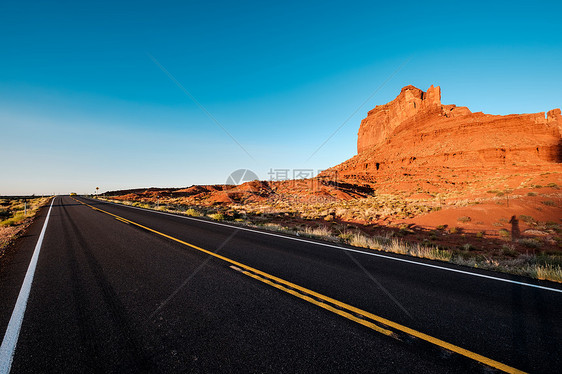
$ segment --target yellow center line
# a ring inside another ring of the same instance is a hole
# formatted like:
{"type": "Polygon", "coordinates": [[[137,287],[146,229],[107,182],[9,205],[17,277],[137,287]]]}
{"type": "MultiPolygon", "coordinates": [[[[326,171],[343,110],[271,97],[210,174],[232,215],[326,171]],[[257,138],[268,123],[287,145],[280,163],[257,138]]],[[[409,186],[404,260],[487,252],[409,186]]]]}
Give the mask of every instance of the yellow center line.
{"type": "Polygon", "coordinates": [[[116,219],[122,222],[129,224],[130,223],[126,220],[120,217],[115,217],[116,219]]]}
{"type": "Polygon", "coordinates": [[[415,337],[489,366],[503,371],[509,373],[525,373],[525,372],[489,358],[426,334],[373,314],[290,282],[218,254],[150,228],[93,206],[73,198],[74,200],[95,210],[109,215],[122,221],[136,226],[192,248],[246,270],[244,274],[323,308],[361,324],[385,335],[397,337],[390,331],[382,328],[368,321],[356,317],[351,314],[333,307],[290,289],[289,288],[295,289],[351,312],[355,313],[399,331],[415,337]],[[280,284],[287,286],[288,288],[281,286],[280,284]]]}
{"type": "Polygon", "coordinates": [[[373,323],[357,317],[345,311],[340,310],[330,305],[316,300],[310,297],[297,292],[270,281],[269,279],[263,278],[251,273],[246,271],[242,271],[242,273],[269,285],[316,305],[346,318],[370,328],[378,332],[391,337],[398,338],[393,332],[378,326],[373,323]]]}

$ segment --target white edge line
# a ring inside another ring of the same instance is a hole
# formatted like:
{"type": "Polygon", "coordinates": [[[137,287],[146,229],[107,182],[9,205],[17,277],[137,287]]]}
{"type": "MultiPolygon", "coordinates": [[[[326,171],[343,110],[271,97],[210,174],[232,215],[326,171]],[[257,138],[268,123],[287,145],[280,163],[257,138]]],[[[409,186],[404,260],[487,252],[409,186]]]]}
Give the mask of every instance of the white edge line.
{"type": "Polygon", "coordinates": [[[118,206],[126,207],[134,209],[186,219],[194,221],[228,227],[271,236],[312,244],[368,255],[417,265],[443,270],[494,280],[530,287],[556,292],[562,293],[562,289],[559,289],[522,282],[467,271],[441,266],[395,257],[389,256],[382,254],[363,251],[339,246],[326,243],[312,241],[300,238],[292,237],[269,232],[261,231],[239,226],[204,220],[186,216],[126,205],[103,200],[96,200],[118,206]]]}
{"type": "Polygon", "coordinates": [[[49,219],[52,207],[56,197],[54,197],[52,201],[35,248],[21,288],[12,314],[4,336],[0,350],[0,374],[7,374],[10,372],[13,359],[27,304],[28,298],[30,293],[34,275],[38,260],[38,258],[49,219]]]}

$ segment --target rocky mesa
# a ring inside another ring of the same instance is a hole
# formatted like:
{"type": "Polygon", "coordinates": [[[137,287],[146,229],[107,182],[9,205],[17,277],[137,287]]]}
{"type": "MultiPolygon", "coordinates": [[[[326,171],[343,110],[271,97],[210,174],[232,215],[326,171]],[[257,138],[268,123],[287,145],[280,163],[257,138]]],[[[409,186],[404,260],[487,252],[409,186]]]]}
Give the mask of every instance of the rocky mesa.
{"type": "Polygon", "coordinates": [[[361,123],[358,134],[357,149],[358,155],[332,169],[339,172],[340,178],[368,182],[376,182],[377,176],[389,173],[393,174],[401,170],[444,169],[472,168],[482,170],[482,169],[530,166],[549,164],[560,164],[562,160],[562,117],[560,108],[544,112],[528,114],[492,115],[480,112],[472,113],[468,108],[441,104],[441,88],[432,86],[425,92],[411,85],[403,88],[398,96],[392,101],[386,104],[376,106],[361,123]]]}

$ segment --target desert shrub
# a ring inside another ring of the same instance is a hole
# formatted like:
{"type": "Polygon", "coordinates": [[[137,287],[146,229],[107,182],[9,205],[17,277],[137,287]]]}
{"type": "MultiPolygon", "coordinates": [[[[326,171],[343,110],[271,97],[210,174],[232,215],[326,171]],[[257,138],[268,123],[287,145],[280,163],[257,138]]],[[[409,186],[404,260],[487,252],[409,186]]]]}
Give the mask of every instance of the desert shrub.
{"type": "Polygon", "coordinates": [[[471,220],[472,219],[468,216],[462,216],[457,218],[457,221],[464,223],[470,222],[471,220]]]}
{"type": "Polygon", "coordinates": [[[508,238],[511,237],[511,233],[506,229],[503,229],[503,228],[498,231],[500,237],[504,238],[508,238]]]}
{"type": "Polygon", "coordinates": [[[437,228],[437,230],[445,230],[447,226],[448,225],[439,225],[435,228],[437,228]]]}
{"type": "Polygon", "coordinates": [[[548,187],[550,187],[555,189],[559,189],[559,187],[556,183],[552,182],[553,183],[549,183],[545,186],[548,187]]]}
{"type": "Polygon", "coordinates": [[[354,233],[347,231],[341,232],[338,236],[342,241],[347,242],[352,238],[353,234],[354,233]]]}
{"type": "Polygon", "coordinates": [[[10,226],[14,226],[22,222],[26,217],[23,212],[16,212],[12,217],[4,220],[0,222],[0,226],[3,227],[10,226]]]}
{"type": "Polygon", "coordinates": [[[449,229],[449,233],[454,234],[460,233],[462,231],[461,228],[457,227],[453,227],[449,229]]]}
{"type": "Polygon", "coordinates": [[[523,238],[518,240],[519,243],[529,248],[539,248],[542,246],[542,242],[536,239],[532,238],[523,238]]]}
{"type": "Polygon", "coordinates": [[[534,192],[529,192],[528,191],[527,196],[535,196],[538,195],[534,192]]]}
{"type": "Polygon", "coordinates": [[[200,216],[200,213],[196,210],[192,208],[189,208],[183,213],[189,216],[196,217],[200,216]]]}
{"type": "Polygon", "coordinates": [[[544,225],[546,229],[554,230],[555,232],[560,233],[562,230],[559,224],[555,222],[551,221],[547,221],[544,225]]]}
{"type": "Polygon", "coordinates": [[[536,220],[532,217],[527,215],[520,215],[519,218],[522,221],[530,225],[535,224],[536,224],[536,220]]]}
{"type": "Polygon", "coordinates": [[[472,244],[468,243],[467,243],[462,246],[463,250],[467,251],[471,251],[476,249],[475,248],[472,244]]]}
{"type": "Polygon", "coordinates": [[[0,208],[0,220],[8,218],[12,215],[11,214],[9,210],[0,208]]]}
{"type": "Polygon", "coordinates": [[[403,235],[405,235],[409,234],[414,233],[414,230],[411,229],[407,226],[409,225],[401,225],[399,228],[399,233],[403,235]]]}
{"type": "Polygon", "coordinates": [[[515,257],[519,254],[518,253],[514,248],[513,246],[507,245],[503,245],[501,249],[501,254],[505,256],[514,257],[515,257]]]}
{"type": "Polygon", "coordinates": [[[556,203],[554,201],[550,200],[545,200],[547,201],[541,201],[541,203],[547,206],[556,206],[556,203]]]}
{"type": "Polygon", "coordinates": [[[545,264],[562,266],[562,255],[550,255],[543,252],[541,252],[541,253],[535,256],[535,260],[536,264],[545,265],[545,264]]]}
{"type": "Polygon", "coordinates": [[[225,219],[224,215],[221,213],[213,213],[208,215],[208,217],[212,219],[217,221],[221,221],[225,219]]]}
{"type": "Polygon", "coordinates": [[[483,231],[479,231],[481,232],[477,232],[476,235],[477,238],[483,238],[485,234],[483,231]]]}
{"type": "Polygon", "coordinates": [[[24,204],[19,200],[15,200],[11,202],[11,210],[14,211],[23,210],[24,208],[24,204]]]}

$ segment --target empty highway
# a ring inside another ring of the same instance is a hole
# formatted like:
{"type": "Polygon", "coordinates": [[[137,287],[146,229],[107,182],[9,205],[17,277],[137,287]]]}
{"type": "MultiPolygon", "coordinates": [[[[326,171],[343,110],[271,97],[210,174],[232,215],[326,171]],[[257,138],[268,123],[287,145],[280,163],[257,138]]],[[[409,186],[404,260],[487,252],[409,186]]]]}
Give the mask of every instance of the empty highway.
{"type": "Polygon", "coordinates": [[[558,372],[562,366],[562,285],[467,268],[444,263],[359,249],[251,229],[205,220],[117,205],[81,197],[56,196],[0,263],[0,334],[4,334],[0,354],[0,373],[62,372],[67,373],[216,372],[388,372],[422,373],[449,372],[558,372]]]}

